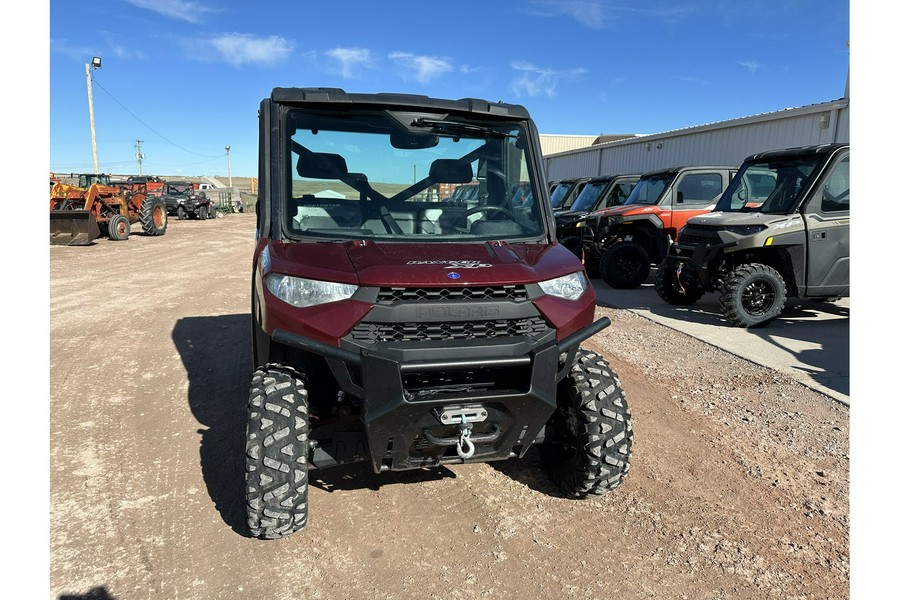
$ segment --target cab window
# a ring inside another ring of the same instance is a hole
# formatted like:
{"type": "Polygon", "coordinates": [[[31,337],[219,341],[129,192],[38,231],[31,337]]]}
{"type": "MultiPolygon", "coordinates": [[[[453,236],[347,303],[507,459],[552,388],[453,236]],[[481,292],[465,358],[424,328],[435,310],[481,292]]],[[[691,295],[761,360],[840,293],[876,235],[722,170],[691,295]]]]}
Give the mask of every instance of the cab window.
{"type": "Polygon", "coordinates": [[[823,188],[821,202],[823,212],[830,212],[847,211],[850,209],[849,202],[849,183],[850,167],[849,163],[850,159],[848,154],[837,164],[832,172],[828,177],[823,188]]]}

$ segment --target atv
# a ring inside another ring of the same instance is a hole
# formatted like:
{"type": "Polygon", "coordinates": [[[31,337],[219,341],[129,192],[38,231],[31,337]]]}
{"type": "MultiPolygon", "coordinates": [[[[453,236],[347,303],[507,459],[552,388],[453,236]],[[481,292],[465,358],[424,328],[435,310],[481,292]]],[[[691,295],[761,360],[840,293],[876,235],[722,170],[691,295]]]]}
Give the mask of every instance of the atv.
{"type": "Polygon", "coordinates": [[[726,320],[735,326],[750,327],[765,325],[780,315],[788,297],[831,300],[849,295],[849,145],[829,144],[760,153],[748,157],[712,212],[689,219],[658,270],[655,286],[658,295],[672,305],[692,305],[707,292],[718,292],[720,306],[726,320]]]}
{"type": "Polygon", "coordinates": [[[282,538],[307,526],[310,470],[366,461],[375,473],[519,458],[535,445],[550,478],[566,496],[581,499],[617,489],[629,471],[633,440],[632,419],[619,379],[602,356],[578,345],[611,324],[606,316],[594,321],[596,297],[579,260],[555,240],[535,124],[523,106],[474,99],[448,100],[401,94],[352,94],[336,88],[277,88],[259,104],[260,168],[251,302],[253,372],[247,414],[245,470],[246,517],[250,535],[265,539],[282,538]],[[480,190],[471,201],[435,201],[439,189],[475,182],[480,190]],[[533,202],[512,204],[530,186],[533,202]]]}

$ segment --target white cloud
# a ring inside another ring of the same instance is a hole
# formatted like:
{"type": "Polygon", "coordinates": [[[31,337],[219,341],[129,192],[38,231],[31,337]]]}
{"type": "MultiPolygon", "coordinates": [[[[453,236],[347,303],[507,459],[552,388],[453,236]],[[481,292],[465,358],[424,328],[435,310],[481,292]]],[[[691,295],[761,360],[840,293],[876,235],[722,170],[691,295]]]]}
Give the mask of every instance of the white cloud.
{"type": "Polygon", "coordinates": [[[554,17],[567,16],[589,28],[599,30],[610,26],[611,21],[620,20],[630,14],[637,14],[643,19],[652,19],[672,25],[681,21],[686,17],[698,11],[698,7],[690,4],[672,6],[670,1],[652,2],[612,3],[607,0],[528,0],[526,11],[535,16],[542,17],[554,17]]]}
{"type": "Polygon", "coordinates": [[[155,12],[169,18],[186,21],[192,23],[202,23],[207,14],[217,12],[218,9],[208,6],[200,2],[185,0],[125,0],[134,6],[155,12]]]}
{"type": "MultiPolygon", "coordinates": [[[[99,35],[103,40],[102,48],[92,47],[73,44],[65,39],[50,39],[50,51],[64,54],[81,62],[89,62],[93,56],[100,56],[106,65],[108,57],[113,56],[120,59],[131,60],[148,60],[148,54],[139,48],[135,48],[133,44],[129,45],[127,40],[123,41],[121,34],[100,30],[99,35]]],[[[97,42],[97,35],[93,41],[97,42]]]]}
{"type": "Polygon", "coordinates": [[[443,58],[431,56],[415,55],[405,52],[394,52],[389,55],[389,58],[397,63],[403,69],[399,74],[405,79],[413,79],[421,83],[427,83],[439,76],[452,71],[453,67],[450,61],[443,58]]]}
{"type": "Polygon", "coordinates": [[[96,48],[74,44],[65,39],[56,39],[50,38],[50,51],[61,53],[82,62],[90,62],[91,56],[98,56],[99,52],[96,48]]]}
{"type": "Polygon", "coordinates": [[[339,70],[342,77],[346,79],[351,79],[357,74],[360,67],[371,67],[371,61],[370,54],[368,49],[355,47],[350,48],[338,47],[326,51],[324,54],[328,57],[339,63],[339,70]]]}
{"type": "Polygon", "coordinates": [[[750,61],[744,61],[738,62],[738,64],[747,68],[752,75],[756,72],[760,65],[755,59],[750,61]]]}
{"type": "Polygon", "coordinates": [[[603,3],[597,0],[530,0],[530,4],[533,8],[533,14],[539,16],[552,17],[563,15],[571,17],[588,27],[594,29],[601,29],[606,23],[606,8],[603,3]]]}
{"type": "Polygon", "coordinates": [[[512,89],[516,96],[527,96],[534,97],[544,95],[548,97],[555,97],[558,84],[572,79],[587,72],[585,68],[578,68],[560,71],[536,66],[530,63],[522,62],[516,62],[510,66],[519,73],[513,80],[511,84],[512,89]]]}
{"type": "Polygon", "coordinates": [[[237,67],[252,63],[259,64],[276,64],[286,59],[293,50],[294,44],[279,36],[271,36],[263,38],[248,34],[233,33],[211,38],[206,41],[225,62],[237,67]]]}

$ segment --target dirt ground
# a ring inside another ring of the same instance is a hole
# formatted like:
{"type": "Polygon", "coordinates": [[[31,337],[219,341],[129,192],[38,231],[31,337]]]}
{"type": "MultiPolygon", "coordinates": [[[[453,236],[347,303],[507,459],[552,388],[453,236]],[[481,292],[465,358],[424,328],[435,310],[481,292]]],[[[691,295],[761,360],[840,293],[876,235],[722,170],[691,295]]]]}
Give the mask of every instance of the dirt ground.
{"type": "Polygon", "coordinates": [[[691,599],[840,599],[849,597],[848,408],[788,378],[628,312],[599,306],[596,314],[610,316],[613,325],[584,344],[603,353],[620,376],[633,416],[635,440],[632,468],[621,489],[599,498],[579,502],[560,497],[541,470],[534,450],[523,460],[376,475],[366,463],[312,473],[309,526],[283,541],[262,541],[246,537],[241,501],[244,413],[251,371],[249,297],[254,217],[245,213],[211,221],[171,221],[165,237],[135,235],[123,243],[100,238],[93,247],[50,247],[50,598],[71,600],[301,598],[393,599],[554,598],[691,599]]]}

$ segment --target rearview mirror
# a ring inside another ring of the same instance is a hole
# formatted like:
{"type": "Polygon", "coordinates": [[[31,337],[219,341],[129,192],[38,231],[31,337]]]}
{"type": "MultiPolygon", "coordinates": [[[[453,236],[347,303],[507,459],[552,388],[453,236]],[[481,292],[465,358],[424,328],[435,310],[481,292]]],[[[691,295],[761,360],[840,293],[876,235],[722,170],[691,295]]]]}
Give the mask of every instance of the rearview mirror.
{"type": "Polygon", "coordinates": [[[390,138],[390,142],[393,148],[400,149],[409,150],[431,148],[437,146],[439,142],[438,136],[431,134],[418,134],[396,131],[391,133],[390,138]]]}

